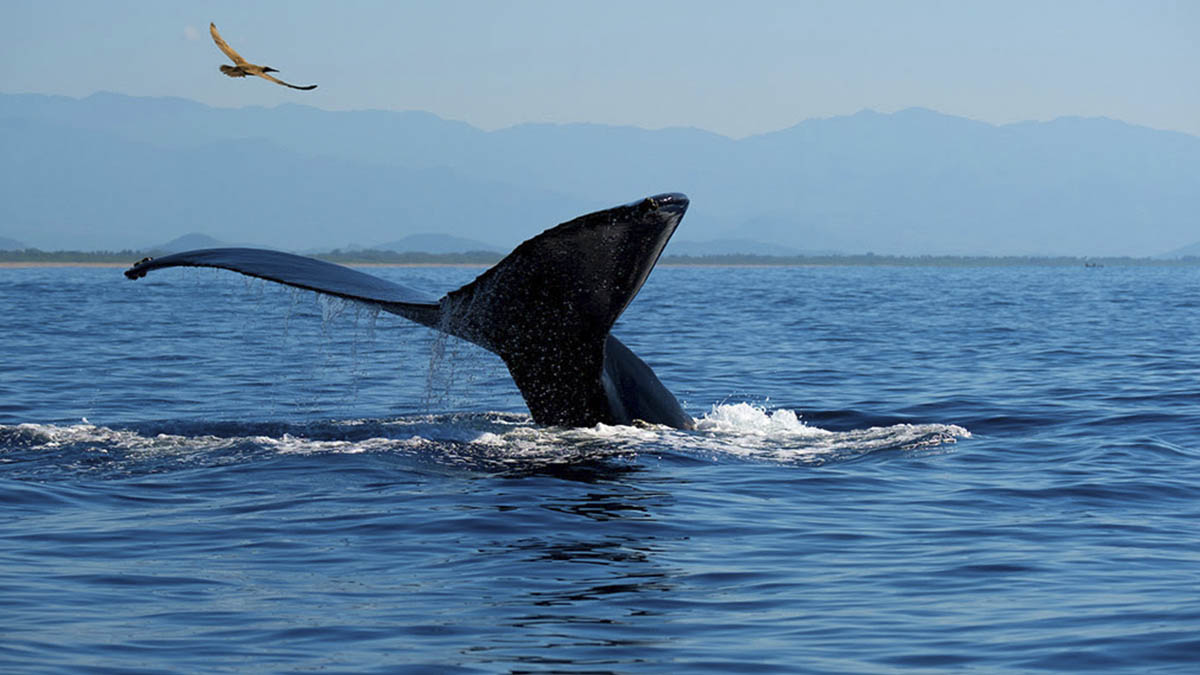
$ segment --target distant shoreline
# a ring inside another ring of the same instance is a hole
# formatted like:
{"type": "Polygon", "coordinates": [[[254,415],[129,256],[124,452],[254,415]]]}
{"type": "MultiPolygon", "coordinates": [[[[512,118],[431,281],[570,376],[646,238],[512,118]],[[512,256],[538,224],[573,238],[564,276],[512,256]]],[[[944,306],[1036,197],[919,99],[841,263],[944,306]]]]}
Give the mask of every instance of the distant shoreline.
{"type": "MultiPolygon", "coordinates": [[[[786,257],[743,255],[709,256],[664,256],[657,264],[662,267],[746,267],[1014,267],[1023,266],[1046,267],[1200,267],[1200,257],[1190,257],[1179,259],[1123,258],[938,256],[886,256],[869,254],[852,256],[790,256],[786,257]]],[[[145,256],[135,254],[121,260],[105,259],[111,254],[83,254],[80,259],[61,258],[57,259],[20,259],[21,255],[5,255],[0,251],[0,269],[79,267],[110,268],[128,268],[145,256]]],[[[450,255],[448,260],[364,260],[343,256],[313,256],[350,267],[384,268],[491,267],[503,257],[498,255],[493,259],[461,260],[450,255]]]]}
{"type": "MultiPolygon", "coordinates": [[[[115,268],[120,269],[132,267],[136,260],[128,262],[65,261],[0,261],[0,269],[35,268],[64,268],[69,267],[108,268],[115,268]]],[[[389,263],[367,262],[349,262],[340,264],[355,267],[486,267],[487,263],[389,263]]]]}
{"type": "Polygon", "coordinates": [[[78,261],[74,262],[66,261],[0,261],[0,269],[11,268],[41,268],[64,267],[86,267],[109,268],[117,268],[131,266],[128,264],[113,262],[100,262],[78,261]]]}

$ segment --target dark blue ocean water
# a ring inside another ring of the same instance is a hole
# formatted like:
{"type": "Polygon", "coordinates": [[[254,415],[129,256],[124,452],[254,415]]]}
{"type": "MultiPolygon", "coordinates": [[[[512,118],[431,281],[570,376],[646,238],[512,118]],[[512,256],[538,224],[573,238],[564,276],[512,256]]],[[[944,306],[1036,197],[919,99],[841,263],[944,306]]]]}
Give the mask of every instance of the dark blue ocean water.
{"type": "MultiPolygon", "coordinates": [[[[115,269],[1,269],[0,282],[0,672],[844,672],[1051,671],[1198,672],[1200,652],[1200,268],[930,268],[659,268],[614,331],[652,366],[701,423],[694,433],[654,428],[544,429],[532,425],[502,363],[484,352],[388,315],[212,270],[170,270],[130,283],[115,269]]],[[[439,293],[474,277],[477,268],[387,268],[376,273],[439,293]]]]}

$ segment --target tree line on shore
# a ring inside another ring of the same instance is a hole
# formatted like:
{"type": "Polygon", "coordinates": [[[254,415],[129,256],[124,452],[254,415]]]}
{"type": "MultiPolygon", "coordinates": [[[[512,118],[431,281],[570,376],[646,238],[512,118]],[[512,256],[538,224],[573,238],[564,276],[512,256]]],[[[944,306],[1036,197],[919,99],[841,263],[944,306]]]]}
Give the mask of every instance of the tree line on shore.
{"type": "MultiPolygon", "coordinates": [[[[1098,267],[1111,266],[1200,266],[1200,257],[1193,256],[1171,259],[1119,257],[1031,256],[971,256],[937,255],[904,256],[865,254],[792,255],[782,256],[748,254],[692,255],[665,255],[659,260],[661,265],[726,266],[1026,266],[1098,267]]],[[[504,256],[500,253],[485,251],[450,253],[403,252],[370,249],[346,251],[335,249],[312,257],[341,264],[416,265],[493,265],[504,256]]],[[[29,248],[21,250],[0,250],[0,263],[109,264],[131,264],[147,256],[163,255],[159,252],[127,249],[116,251],[45,251],[29,248]]]]}

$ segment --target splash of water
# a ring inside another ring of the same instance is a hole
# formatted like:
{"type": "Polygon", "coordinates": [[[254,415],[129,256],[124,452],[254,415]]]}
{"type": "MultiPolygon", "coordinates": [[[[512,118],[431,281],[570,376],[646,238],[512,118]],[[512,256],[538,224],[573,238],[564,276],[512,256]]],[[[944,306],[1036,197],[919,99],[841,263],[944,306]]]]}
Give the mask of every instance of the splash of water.
{"type": "Polygon", "coordinates": [[[535,426],[527,415],[500,413],[407,416],[397,419],[328,421],[301,424],[263,423],[164,423],[155,427],[117,429],[86,423],[65,426],[36,424],[0,425],[0,464],[39,458],[48,466],[95,466],[97,457],[124,467],[141,462],[155,462],[159,471],[165,464],[193,466],[289,455],[385,453],[441,465],[491,471],[582,462],[634,460],[639,456],[680,456],[711,461],[748,461],[790,464],[822,464],[885,450],[909,450],[941,446],[971,435],[965,428],[946,424],[901,424],[846,431],[831,431],[806,424],[794,411],[740,403],[717,405],[699,419],[693,432],[653,425],[556,428],[535,426]]]}

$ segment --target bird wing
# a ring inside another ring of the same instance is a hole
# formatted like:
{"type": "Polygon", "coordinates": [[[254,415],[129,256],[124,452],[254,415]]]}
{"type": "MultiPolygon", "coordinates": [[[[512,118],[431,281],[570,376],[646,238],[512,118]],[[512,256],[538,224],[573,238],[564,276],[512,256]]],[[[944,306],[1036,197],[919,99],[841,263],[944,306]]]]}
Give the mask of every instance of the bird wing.
{"type": "Polygon", "coordinates": [[[315,89],[317,85],[300,86],[291,84],[278,79],[266,73],[258,72],[257,75],[263,78],[284,86],[300,90],[310,90],[315,89]]]}
{"type": "Polygon", "coordinates": [[[233,61],[236,65],[246,65],[249,63],[242,57],[225,42],[217,31],[215,24],[210,22],[210,33],[215,43],[221,51],[233,61]]]}

